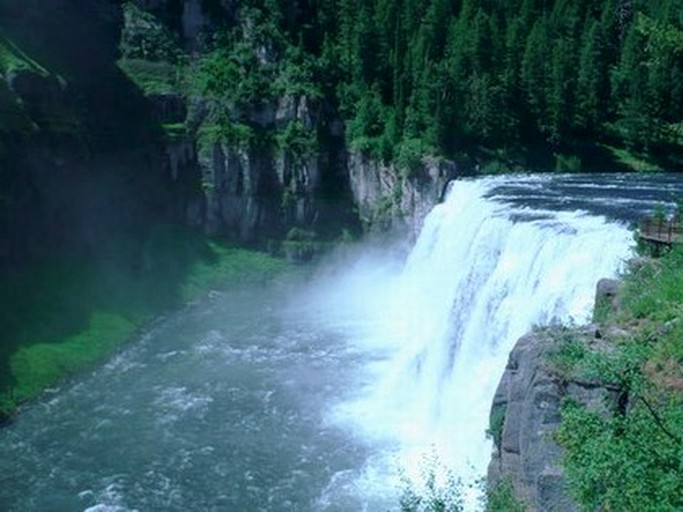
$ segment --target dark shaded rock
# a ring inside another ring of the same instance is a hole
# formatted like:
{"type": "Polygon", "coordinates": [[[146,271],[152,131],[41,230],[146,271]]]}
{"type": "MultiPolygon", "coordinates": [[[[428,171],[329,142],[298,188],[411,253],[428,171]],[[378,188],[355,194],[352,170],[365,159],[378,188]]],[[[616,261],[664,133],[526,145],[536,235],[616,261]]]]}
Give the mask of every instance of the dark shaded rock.
{"type": "Polygon", "coordinates": [[[148,96],[155,119],[157,121],[161,123],[183,123],[187,115],[187,105],[185,99],[175,94],[155,94],[148,96]]]}

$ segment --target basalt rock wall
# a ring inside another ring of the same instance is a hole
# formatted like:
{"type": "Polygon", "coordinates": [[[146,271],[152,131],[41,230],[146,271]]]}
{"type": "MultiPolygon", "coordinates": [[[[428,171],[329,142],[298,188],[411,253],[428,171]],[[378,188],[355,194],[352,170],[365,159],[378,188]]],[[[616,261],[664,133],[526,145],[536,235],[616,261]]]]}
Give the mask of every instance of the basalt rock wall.
{"type": "MultiPolygon", "coordinates": [[[[606,328],[596,323],[581,327],[553,327],[537,330],[520,338],[510,354],[507,365],[496,392],[491,409],[491,433],[495,444],[488,472],[488,485],[494,487],[501,482],[510,481],[517,498],[533,511],[573,512],[581,509],[569,495],[562,465],[563,450],[552,438],[561,421],[561,405],[566,398],[605,415],[612,414],[619,399],[617,392],[602,382],[589,380],[564,372],[556,357],[563,344],[569,340],[582,345],[592,351],[609,350],[610,342],[626,333],[615,327],[606,328]]],[[[597,284],[596,305],[613,311],[619,308],[618,297],[619,281],[604,279],[597,284]]]]}

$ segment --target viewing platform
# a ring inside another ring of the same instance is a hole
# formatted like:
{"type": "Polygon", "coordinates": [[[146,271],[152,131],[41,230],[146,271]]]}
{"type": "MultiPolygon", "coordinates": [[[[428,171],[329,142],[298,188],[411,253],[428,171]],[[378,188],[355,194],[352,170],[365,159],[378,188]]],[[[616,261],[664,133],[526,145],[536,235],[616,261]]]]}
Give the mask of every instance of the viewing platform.
{"type": "Polygon", "coordinates": [[[679,244],[683,243],[683,225],[681,225],[681,219],[676,217],[668,218],[651,216],[653,217],[647,217],[640,222],[638,235],[639,239],[652,245],[657,254],[662,247],[670,248],[675,244],[679,244]]]}

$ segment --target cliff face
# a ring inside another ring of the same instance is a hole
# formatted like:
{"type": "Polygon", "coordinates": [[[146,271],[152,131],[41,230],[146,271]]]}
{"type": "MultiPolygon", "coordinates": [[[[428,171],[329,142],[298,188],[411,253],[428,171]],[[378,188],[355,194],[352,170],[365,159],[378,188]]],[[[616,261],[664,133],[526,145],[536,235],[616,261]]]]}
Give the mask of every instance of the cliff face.
{"type": "MultiPolygon", "coordinates": [[[[296,47],[287,45],[262,16],[233,1],[200,2],[196,0],[139,0],[127,8],[122,38],[123,66],[138,83],[146,81],[134,68],[142,61],[155,63],[175,61],[174,51],[183,53],[185,78],[167,91],[146,91],[149,98],[164,97],[166,102],[179,102],[185,105],[185,117],[164,122],[184,123],[186,131],[181,138],[183,147],[190,146],[191,162],[201,177],[203,225],[209,233],[250,241],[265,237],[281,238],[293,227],[327,234],[338,233],[342,227],[355,226],[360,220],[366,229],[415,229],[426,213],[440,198],[447,179],[454,175],[454,167],[442,163],[430,162],[411,179],[402,178],[396,167],[383,165],[347,149],[344,129],[332,88],[321,87],[310,62],[296,47]],[[227,80],[223,91],[213,89],[204,82],[197,88],[196,77],[209,69],[218,69],[208,81],[221,81],[222,65],[228,60],[237,68],[240,84],[227,80]],[[230,42],[220,47],[212,46],[212,41],[229,34],[230,42]]],[[[284,26],[306,25],[305,9],[295,0],[284,10],[284,26]]],[[[188,221],[196,224],[195,206],[188,221]]]]}
{"type": "MultiPolygon", "coordinates": [[[[593,351],[608,350],[610,339],[623,336],[623,332],[613,328],[606,331],[595,324],[577,328],[553,327],[529,333],[519,340],[510,354],[507,366],[498,386],[491,409],[491,432],[495,447],[489,467],[488,482],[491,488],[506,480],[511,482],[517,498],[531,510],[538,511],[571,512],[581,510],[568,494],[566,480],[561,464],[563,450],[552,438],[561,421],[561,407],[564,400],[569,399],[605,416],[611,415],[616,408],[620,397],[613,387],[609,387],[603,382],[588,380],[564,371],[561,353],[563,345],[569,340],[593,351]]],[[[602,279],[597,288],[596,305],[613,310],[616,306],[617,282],[602,279]]]]}
{"type": "Polygon", "coordinates": [[[424,159],[422,168],[414,175],[407,177],[393,166],[384,165],[355,152],[350,152],[348,165],[351,188],[361,221],[368,229],[383,230],[406,230],[416,236],[421,228],[422,222],[433,206],[443,198],[448,182],[456,177],[456,167],[451,162],[432,159],[424,159]]]}
{"type": "MultiPolygon", "coordinates": [[[[321,160],[329,149],[321,146],[318,151],[296,156],[275,142],[275,135],[291,124],[302,127],[310,137],[315,137],[324,122],[322,103],[302,94],[284,94],[277,97],[250,98],[248,102],[223,104],[220,94],[205,93],[193,83],[193,75],[202,69],[203,61],[211,51],[211,41],[219,33],[240,32],[239,40],[232,43],[246,47],[254,60],[248,64],[274,72],[268,78],[277,78],[280,55],[263,41],[256,42],[251,18],[239,16],[239,6],[237,2],[163,1],[140,0],[126,7],[121,45],[123,67],[142,88],[154,104],[179,106],[165,109],[176,113],[174,117],[158,116],[164,125],[179,128],[179,133],[167,142],[168,167],[175,170],[179,161],[184,168],[193,168],[198,176],[202,200],[201,208],[193,203],[186,207],[186,221],[192,225],[201,224],[208,233],[250,242],[262,237],[282,237],[290,226],[314,228],[325,212],[321,200],[321,160]],[[185,75],[181,79],[164,87],[147,83],[146,68],[165,66],[185,75]]],[[[327,160],[326,170],[334,165],[335,158],[327,160]]],[[[231,57],[225,53],[217,61],[228,61],[231,57]]],[[[239,88],[240,84],[229,82],[224,86],[239,88]]],[[[246,83],[251,77],[241,76],[246,83]]],[[[249,69],[255,75],[259,70],[249,69]]]]}
{"type": "MultiPolygon", "coordinates": [[[[323,228],[341,217],[341,223],[349,221],[348,183],[344,173],[338,143],[329,145],[318,144],[317,149],[298,154],[284,145],[268,144],[258,135],[246,141],[222,140],[208,140],[202,137],[201,131],[194,144],[198,146],[197,157],[206,204],[205,227],[208,233],[237,238],[243,241],[252,241],[260,237],[280,238],[293,226],[314,230],[323,228]],[[326,196],[331,187],[337,195],[326,196]]],[[[286,95],[275,99],[247,116],[248,124],[265,138],[285,131],[292,125],[315,137],[325,122],[322,103],[304,96],[286,95]]],[[[327,140],[334,139],[331,134],[325,133],[327,140]]],[[[211,122],[204,120],[204,128],[211,122]]]]}
{"type": "MultiPolygon", "coordinates": [[[[122,4],[106,0],[73,1],[9,0],[0,7],[0,102],[3,112],[0,127],[0,265],[8,266],[63,249],[84,254],[105,252],[111,239],[133,236],[143,241],[147,225],[157,222],[181,223],[244,242],[283,237],[294,227],[330,237],[338,235],[343,228],[388,229],[417,229],[426,212],[440,199],[446,182],[455,173],[452,165],[430,161],[408,179],[392,166],[382,165],[347,148],[344,128],[332,87],[312,78],[306,55],[273,40],[255,13],[233,0],[139,0],[122,4]],[[226,33],[232,38],[230,44],[215,45],[215,39],[226,33]],[[228,70],[225,86],[210,83],[228,70]],[[224,70],[225,61],[235,65],[224,70]],[[254,83],[254,90],[241,91],[254,83]]],[[[304,9],[294,0],[282,23],[296,28],[304,9]]]]}

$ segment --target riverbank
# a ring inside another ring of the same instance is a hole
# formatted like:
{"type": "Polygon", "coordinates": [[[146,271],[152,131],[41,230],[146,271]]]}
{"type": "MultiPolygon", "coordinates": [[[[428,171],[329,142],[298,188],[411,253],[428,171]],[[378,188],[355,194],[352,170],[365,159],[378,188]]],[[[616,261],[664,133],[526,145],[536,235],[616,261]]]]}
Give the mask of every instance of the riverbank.
{"type": "Polygon", "coordinates": [[[683,502],[683,443],[683,357],[681,311],[683,300],[683,250],[675,247],[660,259],[636,259],[622,281],[604,280],[598,285],[594,323],[584,327],[556,327],[534,331],[520,339],[513,350],[493,403],[490,431],[496,446],[489,472],[489,483],[512,481],[517,497],[532,509],[575,510],[579,509],[642,510],[679,510],[683,502]]]}
{"type": "Polygon", "coordinates": [[[44,390],[57,385],[66,379],[104,361],[156,317],[200,297],[210,290],[265,283],[286,271],[290,267],[286,261],[261,252],[239,248],[185,229],[160,225],[144,240],[124,239],[113,241],[106,257],[86,262],[66,257],[52,257],[7,277],[4,284],[7,289],[0,298],[0,321],[5,327],[0,360],[0,419],[9,419],[21,403],[39,396],[44,390]]]}

